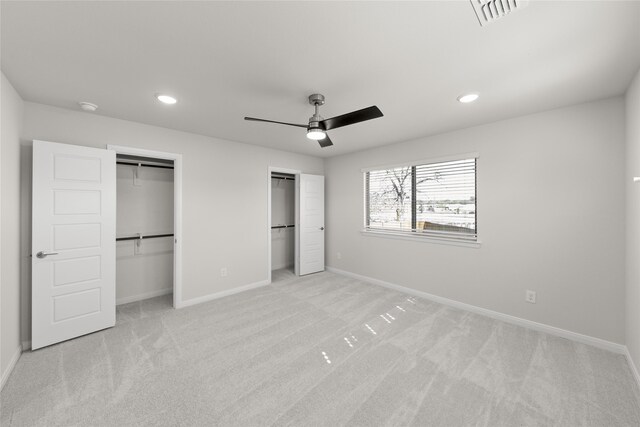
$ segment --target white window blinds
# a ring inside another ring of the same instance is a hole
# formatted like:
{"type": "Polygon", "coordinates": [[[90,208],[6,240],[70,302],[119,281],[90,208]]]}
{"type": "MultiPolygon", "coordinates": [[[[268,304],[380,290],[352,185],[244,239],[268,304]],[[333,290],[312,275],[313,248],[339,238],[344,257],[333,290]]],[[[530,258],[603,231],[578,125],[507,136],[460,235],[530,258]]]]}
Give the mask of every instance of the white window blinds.
{"type": "Polygon", "coordinates": [[[367,227],[380,229],[400,231],[411,231],[412,227],[411,201],[412,191],[412,166],[366,172],[367,227]]]}
{"type": "Polygon", "coordinates": [[[468,240],[477,240],[476,158],[469,158],[460,160],[416,165],[369,171],[365,173],[366,229],[372,230],[410,233],[468,240]]]}

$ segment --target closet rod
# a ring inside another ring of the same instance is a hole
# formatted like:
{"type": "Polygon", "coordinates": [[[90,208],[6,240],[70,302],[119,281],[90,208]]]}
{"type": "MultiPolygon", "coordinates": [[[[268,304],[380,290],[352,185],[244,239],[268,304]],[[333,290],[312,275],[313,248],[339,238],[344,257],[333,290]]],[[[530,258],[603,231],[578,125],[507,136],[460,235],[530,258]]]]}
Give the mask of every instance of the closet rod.
{"type": "Polygon", "coordinates": [[[118,161],[115,163],[122,165],[138,166],[155,168],[174,169],[174,167],[172,166],[155,165],[138,163],[124,162],[118,161]]]}
{"type": "Polygon", "coordinates": [[[156,235],[146,235],[144,236],[140,235],[136,236],[124,237],[116,238],[116,242],[117,241],[136,240],[143,239],[157,238],[174,236],[174,234],[160,234],[156,235]]]}
{"type": "Polygon", "coordinates": [[[272,176],[271,179],[289,180],[294,180],[295,182],[295,178],[288,177],[272,176]]]}
{"type": "Polygon", "coordinates": [[[271,226],[271,229],[290,228],[292,228],[296,226],[294,225],[277,225],[275,226],[271,226]]]}

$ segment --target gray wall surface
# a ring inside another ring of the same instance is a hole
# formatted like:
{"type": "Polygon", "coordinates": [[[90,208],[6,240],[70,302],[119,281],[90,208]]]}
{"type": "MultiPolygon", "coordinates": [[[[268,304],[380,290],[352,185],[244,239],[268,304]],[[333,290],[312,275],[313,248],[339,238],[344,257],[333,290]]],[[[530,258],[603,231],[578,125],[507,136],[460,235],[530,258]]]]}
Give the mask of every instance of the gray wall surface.
{"type": "Polygon", "coordinates": [[[618,343],[624,343],[624,169],[624,99],[618,97],[545,112],[327,159],[325,163],[327,226],[326,260],[329,266],[484,308],[618,343]],[[460,154],[478,152],[477,179],[479,249],[363,235],[363,168],[460,154]],[[526,289],[537,291],[537,304],[525,303],[526,289]]]}
{"type": "Polygon", "coordinates": [[[640,71],[639,71],[628,91],[626,97],[626,115],[627,119],[626,136],[626,169],[625,180],[627,193],[626,198],[627,213],[626,220],[627,229],[626,234],[626,343],[636,367],[640,369],[640,182],[633,182],[633,177],[640,177],[640,71]]]}
{"type": "Polygon", "coordinates": [[[639,331],[638,242],[638,193],[630,181],[638,166],[638,76],[627,94],[627,173],[620,166],[625,162],[625,100],[620,97],[568,107],[324,160],[305,156],[27,102],[23,104],[15,91],[6,91],[7,82],[3,75],[2,108],[2,317],[2,368],[9,354],[19,327],[10,320],[19,314],[17,288],[12,294],[12,277],[21,281],[22,340],[30,340],[30,238],[31,140],[36,139],[104,148],[108,143],[184,154],[184,300],[200,297],[267,279],[267,173],[268,166],[298,169],[326,176],[327,265],[492,310],[619,343],[625,342],[625,293],[626,289],[626,341],[637,362],[640,354],[639,331]],[[482,245],[478,249],[390,239],[362,235],[363,215],[362,168],[478,151],[478,230],[482,245]],[[527,304],[524,300],[525,289],[538,291],[538,304],[527,304]],[[22,104],[24,108],[24,127],[19,131],[22,104]],[[627,235],[625,239],[625,196],[627,204],[627,235]],[[226,267],[230,275],[220,278],[221,267],[226,267]],[[628,251],[625,284],[625,240],[628,251]]]}
{"type": "Polygon", "coordinates": [[[4,377],[6,371],[20,344],[20,278],[21,274],[20,239],[20,145],[19,140],[22,128],[24,103],[5,76],[1,74],[0,88],[1,102],[0,110],[1,144],[0,154],[1,168],[1,202],[0,293],[0,374],[4,377]]]}

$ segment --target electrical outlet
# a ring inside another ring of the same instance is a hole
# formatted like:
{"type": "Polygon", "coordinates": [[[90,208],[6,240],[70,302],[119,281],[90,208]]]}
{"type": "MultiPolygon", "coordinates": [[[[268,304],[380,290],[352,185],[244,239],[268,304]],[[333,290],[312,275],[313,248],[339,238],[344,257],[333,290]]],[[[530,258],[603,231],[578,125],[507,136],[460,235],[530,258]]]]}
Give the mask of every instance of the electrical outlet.
{"type": "Polygon", "coordinates": [[[536,292],[531,290],[527,290],[526,292],[525,301],[529,303],[535,304],[536,302],[536,292]]]}
{"type": "Polygon", "coordinates": [[[336,254],[336,258],[338,259],[342,259],[342,255],[341,252],[337,252],[336,254]]]}
{"type": "Polygon", "coordinates": [[[228,273],[227,268],[221,268],[220,272],[220,276],[223,277],[227,277],[228,273]]]}

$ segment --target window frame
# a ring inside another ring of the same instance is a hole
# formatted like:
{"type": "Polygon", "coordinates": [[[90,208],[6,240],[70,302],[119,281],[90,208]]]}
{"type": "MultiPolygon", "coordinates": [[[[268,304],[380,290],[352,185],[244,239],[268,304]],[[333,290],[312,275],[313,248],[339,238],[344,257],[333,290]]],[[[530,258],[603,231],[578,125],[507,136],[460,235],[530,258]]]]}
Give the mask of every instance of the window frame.
{"type": "Polygon", "coordinates": [[[419,160],[408,162],[374,166],[361,169],[363,184],[363,227],[360,234],[367,236],[389,238],[449,245],[478,248],[481,244],[478,231],[478,166],[480,157],[478,152],[467,153],[419,160]],[[435,231],[427,232],[416,232],[417,215],[411,214],[411,230],[406,231],[371,228],[368,223],[369,219],[369,195],[367,177],[368,172],[407,167],[412,167],[411,205],[411,212],[416,212],[415,208],[417,203],[416,166],[465,160],[475,158],[475,234],[466,236],[463,232],[458,236],[451,233],[439,233],[435,231]]]}

